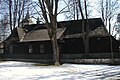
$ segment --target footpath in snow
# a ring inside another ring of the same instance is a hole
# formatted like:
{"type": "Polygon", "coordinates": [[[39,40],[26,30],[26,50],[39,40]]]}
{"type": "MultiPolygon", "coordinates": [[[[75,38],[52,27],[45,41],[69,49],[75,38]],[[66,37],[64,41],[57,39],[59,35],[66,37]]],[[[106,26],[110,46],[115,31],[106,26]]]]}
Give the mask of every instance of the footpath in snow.
{"type": "Polygon", "coordinates": [[[101,65],[90,65],[74,64],[64,64],[60,66],[36,66],[34,65],[35,63],[16,62],[12,61],[7,61],[5,62],[1,62],[0,65],[0,80],[119,80],[120,78],[120,67],[119,65],[115,66],[101,65]]]}

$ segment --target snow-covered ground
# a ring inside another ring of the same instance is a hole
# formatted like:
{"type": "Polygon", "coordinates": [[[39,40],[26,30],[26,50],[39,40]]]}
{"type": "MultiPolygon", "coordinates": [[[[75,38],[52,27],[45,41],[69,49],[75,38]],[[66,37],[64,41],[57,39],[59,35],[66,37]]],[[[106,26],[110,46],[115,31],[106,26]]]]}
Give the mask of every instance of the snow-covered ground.
{"type": "Polygon", "coordinates": [[[116,80],[120,79],[120,66],[116,66],[100,65],[90,65],[74,64],[64,64],[60,66],[35,66],[34,63],[17,62],[12,61],[8,61],[6,62],[1,62],[0,65],[0,80],[116,80]]]}

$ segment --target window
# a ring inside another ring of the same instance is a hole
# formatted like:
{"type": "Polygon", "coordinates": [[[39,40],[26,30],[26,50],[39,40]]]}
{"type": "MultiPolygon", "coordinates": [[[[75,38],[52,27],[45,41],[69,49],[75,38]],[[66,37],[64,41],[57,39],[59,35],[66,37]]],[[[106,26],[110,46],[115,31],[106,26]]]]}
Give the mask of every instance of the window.
{"type": "Polygon", "coordinates": [[[97,40],[101,40],[100,36],[99,38],[98,36],[97,40]]]}
{"type": "Polygon", "coordinates": [[[33,53],[33,50],[32,45],[29,45],[29,53],[33,53]]]}
{"type": "Polygon", "coordinates": [[[13,53],[13,46],[11,44],[10,49],[10,53],[13,53]]]}
{"type": "Polygon", "coordinates": [[[40,46],[40,53],[44,53],[44,45],[42,43],[40,46]]]}
{"type": "Polygon", "coordinates": [[[1,48],[0,51],[1,55],[2,54],[4,53],[4,49],[1,48]]]}

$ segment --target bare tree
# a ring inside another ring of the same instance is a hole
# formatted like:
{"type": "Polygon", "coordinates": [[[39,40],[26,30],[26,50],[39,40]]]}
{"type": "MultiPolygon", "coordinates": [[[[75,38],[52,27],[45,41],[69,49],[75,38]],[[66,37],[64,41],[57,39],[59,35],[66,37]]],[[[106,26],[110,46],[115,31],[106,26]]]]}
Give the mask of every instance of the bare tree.
{"type": "Polygon", "coordinates": [[[1,41],[5,40],[8,34],[8,27],[7,29],[8,25],[8,18],[6,13],[4,16],[0,21],[0,41],[1,41]]]}
{"type": "Polygon", "coordinates": [[[27,11],[28,6],[30,2],[30,0],[8,0],[10,1],[6,1],[6,6],[8,3],[9,7],[9,20],[11,33],[13,29],[17,26],[19,26],[21,18],[22,20],[24,18],[24,16],[21,16],[25,14],[24,12],[27,11]],[[22,18],[22,17],[23,17],[23,18],[22,18]]]}
{"type": "Polygon", "coordinates": [[[9,24],[8,26],[9,23],[8,18],[9,20],[8,14],[8,10],[7,12],[8,6],[6,4],[6,0],[2,1],[4,0],[1,0],[0,3],[1,7],[0,5],[0,37],[2,41],[6,39],[6,38],[9,34],[9,24]]]}
{"type": "Polygon", "coordinates": [[[78,20],[79,16],[79,11],[78,13],[79,8],[78,10],[78,4],[77,0],[64,0],[64,3],[67,5],[67,9],[65,9],[69,12],[65,13],[64,13],[67,19],[69,19],[78,20]]]}
{"type": "Polygon", "coordinates": [[[119,9],[118,1],[120,0],[100,0],[100,6],[101,8],[99,12],[100,12],[105,25],[109,27],[110,43],[110,47],[111,53],[112,62],[113,60],[113,54],[114,56],[113,51],[113,46],[111,45],[113,45],[111,33],[112,32],[111,29],[111,23],[112,19],[117,13],[118,8],[119,9]]]}
{"type": "Polygon", "coordinates": [[[115,30],[111,33],[113,34],[114,33],[114,37],[118,40],[120,40],[120,13],[118,13],[116,21],[114,24],[114,29],[112,30],[115,30]],[[114,32],[114,31],[115,31],[116,32],[114,32]]]}
{"type": "Polygon", "coordinates": [[[89,31],[89,27],[88,18],[90,14],[91,13],[87,14],[89,13],[87,12],[91,10],[87,8],[92,6],[89,5],[91,4],[89,3],[92,3],[87,0],[67,0],[69,1],[64,0],[64,1],[68,7],[68,12],[66,13],[68,17],[68,18],[76,20],[81,19],[82,19],[82,34],[84,45],[85,53],[89,53],[89,35],[88,37],[89,31]],[[87,24],[86,26],[84,25],[87,24]]]}
{"type": "Polygon", "coordinates": [[[100,13],[103,20],[105,24],[105,25],[109,27],[109,32],[111,35],[111,21],[114,16],[117,15],[118,12],[117,12],[119,8],[119,3],[118,5],[119,0],[101,0],[99,1],[98,1],[100,5],[99,4],[97,11],[98,9],[99,14],[100,13]]]}
{"type": "Polygon", "coordinates": [[[39,0],[39,2],[42,12],[43,17],[45,21],[45,24],[47,28],[49,37],[52,43],[53,49],[53,60],[55,64],[56,65],[60,65],[59,60],[59,49],[57,39],[57,34],[56,36],[57,32],[57,16],[58,4],[59,0],[39,0]]]}
{"type": "MultiPolygon", "coordinates": [[[[77,0],[63,0],[66,6],[67,6],[66,11],[64,14],[67,20],[77,20],[82,19],[82,16],[80,14],[81,10],[80,12],[79,5],[79,1],[77,0]]],[[[91,16],[92,9],[90,9],[94,6],[91,6],[91,1],[87,0],[86,5],[88,13],[87,14],[88,17],[92,17],[91,16]]],[[[84,0],[80,0],[81,4],[80,2],[81,8],[82,11],[83,9],[83,16],[85,16],[85,10],[84,12],[85,9],[84,0]]]]}

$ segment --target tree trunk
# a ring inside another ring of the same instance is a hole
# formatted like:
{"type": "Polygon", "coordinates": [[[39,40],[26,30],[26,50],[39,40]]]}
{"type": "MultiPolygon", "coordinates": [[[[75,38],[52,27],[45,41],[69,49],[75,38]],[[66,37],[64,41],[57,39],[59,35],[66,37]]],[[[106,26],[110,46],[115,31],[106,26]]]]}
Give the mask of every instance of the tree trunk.
{"type": "Polygon", "coordinates": [[[12,7],[12,2],[13,1],[9,0],[9,13],[10,25],[10,29],[12,33],[12,9],[11,11],[12,7]]]}
{"type": "Polygon", "coordinates": [[[52,23],[52,34],[51,32],[52,36],[52,40],[51,38],[53,49],[53,62],[54,62],[56,66],[60,65],[59,60],[59,50],[57,38],[57,19],[56,15],[54,15],[50,18],[52,18],[51,22],[52,20],[51,25],[52,23]]]}
{"type": "Polygon", "coordinates": [[[88,53],[89,51],[89,36],[88,38],[89,28],[87,15],[87,9],[86,0],[84,0],[85,9],[86,21],[85,23],[85,19],[84,16],[81,5],[81,0],[78,0],[78,4],[81,15],[82,19],[82,38],[83,36],[84,49],[85,53],[88,53]],[[85,28],[85,24],[87,24],[86,27],[86,31],[85,28]]]}
{"type": "Polygon", "coordinates": [[[85,54],[86,52],[86,45],[84,44],[86,44],[85,31],[85,23],[84,16],[81,5],[81,0],[78,0],[78,6],[81,14],[82,20],[82,36],[83,38],[84,48],[85,54]]]}
{"type": "Polygon", "coordinates": [[[86,28],[85,41],[85,53],[89,53],[89,34],[88,36],[89,32],[89,24],[88,20],[87,7],[86,0],[84,0],[85,10],[86,22],[86,28]]]}
{"type": "Polygon", "coordinates": [[[49,37],[51,41],[53,49],[53,62],[56,63],[54,64],[58,66],[59,64],[60,66],[59,59],[59,49],[57,39],[57,17],[58,3],[59,0],[38,0],[40,4],[42,13],[45,20],[45,22],[48,32],[49,37]]]}
{"type": "Polygon", "coordinates": [[[55,37],[54,37],[51,39],[53,48],[53,61],[57,67],[58,66],[60,65],[59,60],[59,50],[58,43],[56,38],[56,34],[55,37]]]}
{"type": "Polygon", "coordinates": [[[111,33],[111,23],[110,22],[111,18],[109,18],[108,22],[109,20],[109,29],[110,41],[110,46],[111,58],[113,61],[113,55],[114,57],[113,50],[113,46],[111,33]]]}
{"type": "Polygon", "coordinates": [[[88,33],[86,31],[85,40],[85,53],[88,54],[89,52],[89,40],[88,33]]]}

